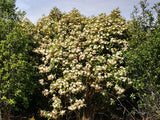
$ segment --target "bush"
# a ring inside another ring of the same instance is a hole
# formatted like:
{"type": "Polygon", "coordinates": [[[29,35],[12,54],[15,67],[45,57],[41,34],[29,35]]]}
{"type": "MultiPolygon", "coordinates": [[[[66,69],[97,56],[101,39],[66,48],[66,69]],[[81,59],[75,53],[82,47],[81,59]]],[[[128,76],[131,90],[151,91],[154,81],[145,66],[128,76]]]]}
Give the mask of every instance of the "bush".
{"type": "Polygon", "coordinates": [[[50,99],[49,102],[51,104],[51,108],[41,111],[41,115],[49,118],[56,119],[60,117],[74,113],[77,119],[89,120],[93,119],[96,112],[101,111],[114,104],[115,100],[121,98],[124,94],[125,90],[131,86],[131,82],[126,76],[126,70],[124,66],[123,57],[123,52],[127,50],[126,33],[127,28],[128,30],[128,24],[125,23],[125,19],[121,17],[119,9],[114,10],[107,16],[104,14],[94,17],[88,18],[82,15],[75,9],[68,13],[62,13],[55,7],[50,13],[50,15],[39,20],[37,24],[37,29],[38,33],[33,37],[39,42],[40,46],[33,51],[42,55],[42,63],[39,67],[39,72],[43,74],[43,78],[39,80],[40,84],[44,86],[44,90],[42,93],[50,99]]]}
{"type": "Polygon", "coordinates": [[[155,4],[153,8],[148,8],[148,4],[146,0],[140,2],[141,9],[141,13],[139,13],[137,7],[135,10],[132,14],[133,15],[132,26],[130,26],[129,33],[130,37],[128,41],[129,47],[129,48],[125,56],[126,66],[128,75],[127,76],[132,79],[133,83],[133,87],[137,92],[137,94],[131,96],[134,98],[138,97],[140,99],[138,102],[138,107],[136,111],[144,118],[146,117],[150,117],[154,119],[159,119],[157,115],[157,111],[159,111],[159,99],[160,95],[159,91],[160,87],[159,79],[160,65],[159,61],[160,55],[159,47],[160,43],[159,34],[160,36],[159,29],[159,7],[159,3],[155,4]]]}

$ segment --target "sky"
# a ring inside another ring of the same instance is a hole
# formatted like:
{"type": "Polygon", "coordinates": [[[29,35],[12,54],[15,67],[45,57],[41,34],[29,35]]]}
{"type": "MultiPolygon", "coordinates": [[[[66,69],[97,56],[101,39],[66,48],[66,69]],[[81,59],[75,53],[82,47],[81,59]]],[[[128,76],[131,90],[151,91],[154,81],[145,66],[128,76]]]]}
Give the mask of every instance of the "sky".
{"type": "MultiPolygon", "coordinates": [[[[102,13],[104,13],[108,14],[112,11],[117,8],[119,8],[121,12],[121,15],[127,19],[128,21],[130,18],[130,14],[133,10],[133,6],[138,4],[141,1],[139,0],[17,0],[16,2],[16,6],[21,10],[26,12],[27,13],[25,17],[27,17],[32,23],[36,24],[36,23],[43,15],[47,16],[52,8],[56,7],[61,10],[60,11],[64,12],[68,12],[72,10],[74,8],[78,9],[80,12],[82,14],[88,17],[93,15],[96,16],[102,13]]],[[[152,6],[156,3],[160,1],[158,0],[148,0],[148,3],[152,6]]]]}

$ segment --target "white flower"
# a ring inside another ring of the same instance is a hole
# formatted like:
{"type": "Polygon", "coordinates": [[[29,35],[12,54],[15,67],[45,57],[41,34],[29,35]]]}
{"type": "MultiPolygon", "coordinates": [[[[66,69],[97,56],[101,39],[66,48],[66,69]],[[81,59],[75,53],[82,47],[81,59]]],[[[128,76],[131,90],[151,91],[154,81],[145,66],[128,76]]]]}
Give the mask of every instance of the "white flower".
{"type": "Polygon", "coordinates": [[[40,79],[39,82],[41,85],[44,85],[44,79],[40,79]]]}
{"type": "Polygon", "coordinates": [[[116,92],[117,90],[117,94],[121,94],[126,90],[120,87],[116,84],[115,87],[116,92]]]}
{"type": "Polygon", "coordinates": [[[106,86],[109,87],[113,86],[113,85],[111,82],[107,82],[106,86]]]}
{"type": "Polygon", "coordinates": [[[99,47],[96,45],[94,45],[93,49],[97,49],[99,47]]]}
{"type": "Polygon", "coordinates": [[[107,60],[109,64],[114,65],[118,62],[114,59],[109,59],[107,60]]]}
{"type": "Polygon", "coordinates": [[[122,88],[118,90],[117,93],[117,94],[121,94],[124,93],[125,89],[122,89],[122,88]]]}
{"type": "Polygon", "coordinates": [[[77,53],[81,52],[81,48],[80,50],[79,46],[76,50],[76,54],[77,53]]]}
{"type": "Polygon", "coordinates": [[[97,66],[96,69],[97,71],[101,71],[102,69],[102,67],[101,66],[97,66]]]}
{"type": "Polygon", "coordinates": [[[73,53],[72,55],[71,53],[69,56],[70,59],[73,59],[74,57],[73,53]]]}
{"type": "Polygon", "coordinates": [[[80,61],[85,59],[85,54],[81,54],[79,57],[79,59],[80,61]]]}
{"type": "Polygon", "coordinates": [[[71,63],[75,63],[74,64],[79,62],[77,61],[79,60],[75,59],[71,61],[73,62],[71,63]]]}
{"type": "Polygon", "coordinates": [[[55,77],[52,75],[50,75],[47,77],[49,81],[50,80],[51,80],[55,77]]]}
{"type": "Polygon", "coordinates": [[[43,96],[47,96],[49,93],[48,89],[46,89],[43,91],[41,92],[45,95],[43,96]]]}
{"type": "Polygon", "coordinates": [[[60,113],[60,115],[64,116],[63,115],[65,114],[66,110],[61,110],[60,113]]]}
{"type": "Polygon", "coordinates": [[[94,56],[96,54],[96,50],[93,50],[92,53],[94,56]]]}

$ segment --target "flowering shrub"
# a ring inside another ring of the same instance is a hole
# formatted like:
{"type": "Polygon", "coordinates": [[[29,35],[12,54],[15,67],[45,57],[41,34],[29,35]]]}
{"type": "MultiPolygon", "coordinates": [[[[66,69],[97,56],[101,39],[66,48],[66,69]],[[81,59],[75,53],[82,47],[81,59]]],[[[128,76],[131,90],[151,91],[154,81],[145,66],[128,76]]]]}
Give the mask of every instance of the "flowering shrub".
{"type": "Polygon", "coordinates": [[[130,85],[131,81],[126,77],[126,71],[123,65],[123,57],[122,53],[127,50],[127,43],[125,39],[125,32],[128,28],[124,18],[120,16],[120,12],[119,9],[114,10],[107,16],[104,14],[99,15],[98,17],[94,17],[88,18],[82,15],[75,9],[68,13],[62,13],[55,8],[54,8],[48,17],[43,17],[37,24],[37,33],[34,37],[39,43],[41,46],[34,50],[37,53],[41,54],[42,58],[43,64],[39,65],[39,72],[48,75],[38,81],[47,88],[42,92],[45,96],[51,96],[52,111],[41,111],[41,115],[50,118],[56,119],[60,116],[64,116],[66,114],[71,112],[75,112],[77,118],[86,119],[93,119],[95,112],[105,106],[113,103],[115,98],[113,96],[120,98],[125,91],[126,87],[130,85]]]}

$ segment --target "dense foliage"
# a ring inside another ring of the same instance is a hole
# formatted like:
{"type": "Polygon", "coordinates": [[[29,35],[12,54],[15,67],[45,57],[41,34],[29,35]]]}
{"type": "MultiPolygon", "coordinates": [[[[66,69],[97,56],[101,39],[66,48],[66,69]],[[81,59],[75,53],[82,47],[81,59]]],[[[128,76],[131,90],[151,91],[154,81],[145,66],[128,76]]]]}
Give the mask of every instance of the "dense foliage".
{"type": "Polygon", "coordinates": [[[7,0],[3,0],[1,1],[0,2],[0,12],[2,13],[0,17],[0,113],[2,110],[4,117],[4,119],[9,119],[8,117],[11,111],[11,106],[13,106],[19,102],[21,102],[17,104],[23,104],[21,105],[25,107],[23,108],[27,108],[29,104],[29,100],[27,96],[32,95],[36,85],[38,83],[35,77],[36,69],[35,70],[36,67],[34,63],[31,58],[32,57],[34,53],[32,52],[33,48],[33,40],[27,28],[28,25],[29,27],[29,23],[24,26],[26,27],[23,27],[24,21],[22,24],[21,19],[23,16],[22,12],[21,14],[15,12],[16,8],[15,7],[15,1],[7,0]]]}
{"type": "Polygon", "coordinates": [[[41,111],[41,115],[50,118],[56,119],[60,116],[63,116],[68,113],[75,112],[77,119],[90,119],[90,120],[94,119],[94,115],[98,110],[103,110],[113,103],[115,97],[120,98],[125,91],[127,87],[131,86],[131,82],[126,76],[126,71],[123,65],[123,57],[122,53],[127,50],[127,43],[125,39],[128,26],[129,25],[125,23],[125,19],[120,16],[120,11],[117,9],[112,12],[109,16],[102,14],[97,17],[87,18],[79,13],[76,9],[72,10],[69,14],[57,12],[57,9],[53,9],[48,17],[45,17],[40,20],[37,25],[38,33],[35,37],[36,40],[39,40],[40,47],[34,50],[37,53],[42,54],[42,59],[43,63],[39,67],[40,73],[46,74],[48,76],[39,80],[41,84],[47,86],[45,90],[42,92],[45,96],[49,96],[51,98],[52,110],[50,111],[41,111]],[[55,20],[55,13],[57,17],[61,16],[55,20]],[[50,85],[46,85],[48,83],[50,85]]]}
{"type": "Polygon", "coordinates": [[[160,31],[159,33],[160,27],[160,20],[159,22],[160,14],[160,3],[155,4],[152,8],[152,9],[148,8],[148,4],[146,0],[140,2],[141,9],[139,11],[135,6],[135,10],[132,14],[133,19],[132,22],[132,26],[130,26],[129,33],[130,37],[128,41],[129,47],[128,51],[126,55],[126,64],[128,73],[128,77],[132,79],[133,83],[133,87],[137,90],[137,94],[131,96],[134,98],[138,97],[140,100],[138,101],[139,106],[136,110],[139,114],[145,118],[146,116],[150,117],[154,119],[159,119],[159,111],[160,103],[159,105],[160,91],[160,81],[159,83],[160,75],[160,61],[159,63],[160,57],[160,31]],[[137,12],[140,11],[142,12],[137,12]]]}
{"type": "Polygon", "coordinates": [[[38,119],[75,119],[79,120],[108,119],[160,119],[160,81],[159,83],[160,74],[160,2],[150,8],[146,0],[140,1],[140,10],[136,6],[132,15],[132,20],[128,22],[120,15],[119,9],[113,10],[109,15],[101,14],[98,16],[87,17],[80,14],[78,10],[74,9],[68,13],[63,13],[56,8],[53,8],[48,16],[44,16],[38,21],[36,25],[32,24],[28,19],[23,19],[25,12],[18,12],[15,6],[15,0],[1,0],[0,3],[0,119],[6,120],[10,119],[10,113],[17,115],[26,115],[30,117],[34,116],[38,119]]]}

